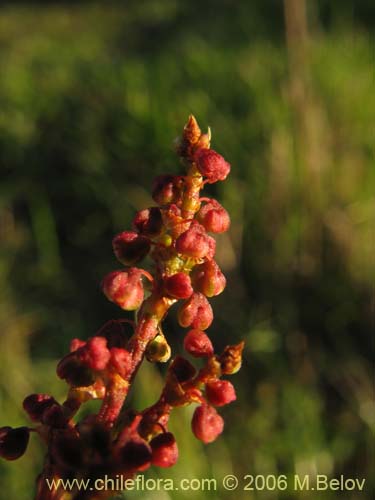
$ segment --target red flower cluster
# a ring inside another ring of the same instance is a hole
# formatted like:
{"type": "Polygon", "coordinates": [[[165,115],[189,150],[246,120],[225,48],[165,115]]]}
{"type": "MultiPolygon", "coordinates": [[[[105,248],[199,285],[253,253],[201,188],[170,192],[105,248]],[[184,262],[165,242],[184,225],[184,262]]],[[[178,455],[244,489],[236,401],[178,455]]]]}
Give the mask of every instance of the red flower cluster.
{"type": "MultiPolygon", "coordinates": [[[[122,475],[127,478],[152,466],[171,467],[178,460],[178,450],[175,438],[168,428],[169,417],[173,408],[193,403],[197,404],[192,421],[192,432],[204,443],[213,442],[224,429],[224,421],[215,409],[234,401],[236,397],[233,385],[221,376],[233,374],[240,368],[243,343],[226,347],[221,355],[216,355],[211,341],[206,332],[213,320],[213,311],[208,299],[221,293],[225,288],[226,280],[215,259],[216,241],[209,233],[222,233],[230,227],[229,213],[215,200],[201,197],[200,192],[205,184],[224,180],[230,172],[230,166],[221,155],[210,149],[210,133],[202,134],[194,117],[190,117],[177,147],[178,152],[188,168],[185,175],[163,175],[156,178],[151,189],[156,205],[140,211],[134,217],[133,230],[121,232],[113,240],[113,252],[124,268],[111,272],[103,279],[102,288],[107,298],[124,310],[136,311],[134,322],[127,320],[110,321],[86,341],[73,339],[70,351],[57,365],[57,375],[69,385],[67,400],[61,404],[47,394],[33,394],[24,399],[24,409],[37,427],[0,428],[0,456],[9,460],[17,459],[26,450],[31,429],[46,441],[48,451],[44,469],[38,480],[37,500],[79,499],[79,491],[66,492],[47,488],[45,479],[74,477],[81,478],[122,475]],[[137,413],[125,406],[125,400],[143,357],[152,362],[166,362],[170,359],[171,349],[161,329],[161,325],[170,307],[180,300],[177,316],[179,324],[188,330],[182,343],[187,354],[200,359],[203,364],[198,370],[184,357],[176,356],[169,365],[163,390],[155,404],[137,413]],[[77,423],[75,416],[81,405],[91,399],[103,400],[98,414],[90,414],[77,423]],[[134,266],[147,256],[153,261],[151,272],[134,266]]],[[[103,492],[102,498],[108,498],[111,492],[103,492]]]]}

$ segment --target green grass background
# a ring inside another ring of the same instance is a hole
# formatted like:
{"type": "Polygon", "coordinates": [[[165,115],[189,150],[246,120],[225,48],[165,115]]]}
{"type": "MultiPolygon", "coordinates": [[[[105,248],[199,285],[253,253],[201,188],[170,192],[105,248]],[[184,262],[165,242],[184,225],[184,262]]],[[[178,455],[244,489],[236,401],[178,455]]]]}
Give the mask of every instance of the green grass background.
{"type": "MultiPolygon", "coordinates": [[[[202,446],[190,433],[191,408],[176,411],[171,422],[180,446],[180,461],[172,470],[151,469],[146,477],[199,478],[252,474],[323,474],[367,479],[365,492],[238,491],[234,492],[142,492],[129,494],[126,498],[167,499],[371,499],[374,486],[374,323],[373,316],[375,192],[374,143],[374,11],[370,1],[306,0],[307,38],[302,46],[285,25],[283,1],[144,0],[119,2],[23,3],[1,4],[0,13],[0,425],[24,425],[27,421],[20,404],[29,392],[51,392],[62,401],[66,387],[55,376],[55,363],[67,350],[71,337],[88,338],[108,319],[120,317],[122,313],[101,294],[99,283],[104,274],[118,266],[110,248],[113,234],[129,227],[135,210],[152,204],[149,192],[153,175],[182,171],[171,144],[192,112],[203,127],[212,126],[213,146],[233,165],[229,180],[206,189],[232,213],[231,231],[218,239],[218,259],[228,278],[227,290],[212,301],[216,321],[209,331],[217,349],[244,339],[246,344],[243,368],[232,380],[238,389],[238,401],[221,410],[227,424],[223,436],[210,446],[202,446]]],[[[14,463],[0,462],[0,500],[29,500],[33,497],[34,479],[43,462],[43,449],[34,438],[26,456],[14,463]]],[[[139,409],[154,401],[162,385],[163,370],[147,364],[141,371],[128,403],[139,409]]],[[[172,311],[166,323],[166,334],[177,353],[183,336],[172,311]]],[[[304,28],[298,15],[295,26],[304,28]]]]}

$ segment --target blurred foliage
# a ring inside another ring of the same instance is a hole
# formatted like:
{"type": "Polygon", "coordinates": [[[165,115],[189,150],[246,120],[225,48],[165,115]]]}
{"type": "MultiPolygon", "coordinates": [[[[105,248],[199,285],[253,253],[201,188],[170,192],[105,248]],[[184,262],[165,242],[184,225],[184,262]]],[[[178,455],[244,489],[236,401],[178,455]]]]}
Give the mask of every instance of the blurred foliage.
{"type": "MultiPolygon", "coordinates": [[[[226,421],[225,434],[215,443],[204,448],[189,432],[191,408],[175,413],[172,424],[180,444],[181,459],[174,469],[161,472],[164,477],[222,477],[227,474],[325,474],[367,479],[366,493],[343,493],[347,499],[370,498],[373,486],[374,450],[371,441],[375,410],[371,372],[373,357],[373,312],[370,299],[375,276],[373,253],[375,170],[373,166],[373,120],[375,105],[373,86],[373,45],[369,31],[375,19],[371,1],[307,1],[309,39],[303,54],[290,33],[286,37],[282,2],[273,0],[251,2],[226,0],[206,1],[149,0],[105,3],[14,5],[0,9],[0,286],[0,375],[1,425],[25,423],[20,401],[30,392],[52,392],[63,399],[65,386],[54,375],[55,361],[66,352],[70,338],[90,336],[107,320],[122,314],[102,297],[99,286],[102,275],[118,266],[111,252],[111,236],[130,226],[133,212],[152,203],[149,192],[153,175],[181,171],[171,145],[190,113],[194,113],[202,126],[212,126],[214,147],[233,164],[228,182],[206,189],[227,207],[233,218],[230,234],[219,238],[219,260],[229,279],[225,293],[212,301],[217,319],[210,332],[218,349],[246,338],[244,368],[233,380],[238,389],[238,401],[222,411],[226,421]]],[[[0,463],[0,499],[29,499],[35,476],[42,463],[43,451],[33,439],[31,451],[18,463],[0,463]]],[[[220,489],[216,492],[132,493],[128,497],[159,498],[315,498],[313,492],[226,492],[220,489]]],[[[143,366],[130,402],[140,409],[154,400],[163,381],[157,367],[143,366]]],[[[167,334],[176,349],[182,334],[172,313],[167,321],[167,334]]],[[[318,498],[334,499],[337,492],[323,492],[318,498]]],[[[160,471],[152,470],[146,473],[151,478],[160,471]]]]}

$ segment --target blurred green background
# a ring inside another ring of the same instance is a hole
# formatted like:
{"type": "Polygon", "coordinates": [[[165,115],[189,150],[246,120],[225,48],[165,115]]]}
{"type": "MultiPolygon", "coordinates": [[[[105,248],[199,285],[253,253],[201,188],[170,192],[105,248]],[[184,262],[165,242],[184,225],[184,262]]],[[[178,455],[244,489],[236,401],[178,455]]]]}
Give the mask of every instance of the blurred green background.
{"type": "MultiPolygon", "coordinates": [[[[121,312],[103,297],[98,284],[105,273],[118,267],[111,250],[111,236],[129,227],[135,210],[151,205],[150,188],[153,175],[181,170],[171,144],[192,112],[203,127],[212,126],[213,145],[233,166],[227,182],[208,187],[207,192],[217,197],[232,214],[231,231],[218,239],[218,259],[228,278],[227,290],[212,301],[216,320],[210,331],[216,348],[246,339],[245,360],[241,372],[232,379],[238,390],[238,401],[222,410],[227,429],[217,442],[204,447],[190,433],[191,408],[174,412],[172,425],[180,445],[180,462],[171,470],[151,469],[146,477],[200,478],[213,476],[219,483],[226,474],[326,475],[366,478],[365,492],[236,491],[196,492],[142,492],[128,494],[127,498],[164,499],[210,498],[215,499],[371,499],[374,486],[374,389],[373,384],[375,171],[373,157],[375,102],[374,81],[374,9],[372,0],[284,0],[145,0],[117,2],[13,2],[0,8],[0,425],[24,425],[27,421],[20,404],[28,392],[51,392],[63,400],[65,387],[55,376],[55,363],[67,350],[71,337],[88,338],[108,319],[121,317],[121,312]]],[[[34,438],[28,453],[17,463],[0,462],[0,500],[31,500],[35,477],[43,462],[43,449],[34,438]]],[[[162,369],[146,364],[141,371],[129,402],[138,409],[154,401],[162,384],[162,369]]],[[[172,311],[165,330],[176,350],[181,343],[182,334],[172,311]]]]}

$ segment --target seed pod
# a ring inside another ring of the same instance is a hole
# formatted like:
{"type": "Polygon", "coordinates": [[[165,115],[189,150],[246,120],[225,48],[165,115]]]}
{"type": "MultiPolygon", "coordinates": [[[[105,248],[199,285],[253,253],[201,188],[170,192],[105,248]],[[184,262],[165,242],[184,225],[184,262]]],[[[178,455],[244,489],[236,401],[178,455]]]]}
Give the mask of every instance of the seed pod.
{"type": "Polygon", "coordinates": [[[125,310],[134,310],[139,308],[142,303],[144,296],[144,291],[141,278],[142,274],[141,270],[137,268],[131,268],[126,271],[114,271],[108,274],[102,281],[102,288],[104,293],[109,300],[115,303],[125,310]]]}
{"type": "Polygon", "coordinates": [[[156,207],[152,207],[137,212],[133,220],[133,224],[134,228],[138,231],[144,236],[150,237],[152,238],[158,236],[161,232],[163,227],[163,223],[162,216],[160,208],[156,207]]]}
{"type": "Polygon", "coordinates": [[[205,296],[210,297],[218,295],[223,291],[226,285],[226,279],[224,275],[221,271],[215,260],[212,259],[195,266],[192,271],[191,276],[192,283],[195,290],[204,294],[205,296]]]}
{"type": "Polygon", "coordinates": [[[184,302],[178,312],[178,320],[181,327],[191,327],[195,329],[205,330],[210,326],[213,320],[213,311],[207,299],[202,293],[194,293],[191,297],[184,302]]]}
{"type": "Polygon", "coordinates": [[[236,400],[236,395],[235,390],[233,386],[229,381],[223,380],[211,380],[206,385],[206,395],[208,402],[214,406],[223,406],[232,402],[236,400]]]}
{"type": "Polygon", "coordinates": [[[95,380],[95,376],[93,372],[78,358],[75,352],[74,352],[67,355],[58,363],[56,372],[59,378],[66,380],[67,383],[73,387],[85,387],[91,385],[95,380]]]}
{"type": "Polygon", "coordinates": [[[222,233],[228,230],[230,225],[230,218],[228,213],[221,204],[216,201],[217,200],[212,199],[202,207],[200,209],[196,214],[196,218],[205,228],[208,232],[217,233],[222,233]]]}
{"type": "Polygon", "coordinates": [[[193,223],[190,228],[179,236],[176,241],[175,247],[178,252],[188,257],[197,258],[203,258],[205,257],[212,258],[215,252],[216,242],[212,237],[208,236],[204,227],[197,223],[193,223]]]}
{"type": "Polygon", "coordinates": [[[179,176],[169,175],[160,175],[155,178],[153,182],[152,191],[152,197],[156,203],[162,206],[167,205],[173,203],[177,203],[180,201],[184,180],[183,182],[183,177],[179,176]]]}
{"type": "Polygon", "coordinates": [[[224,422],[222,418],[216,411],[213,407],[205,404],[197,407],[194,413],[192,421],[192,428],[193,432],[197,439],[201,440],[205,444],[212,442],[222,433],[224,426],[224,422]]]}
{"type": "Polygon", "coordinates": [[[45,411],[52,406],[57,403],[55,399],[51,396],[46,394],[31,394],[24,399],[23,403],[23,407],[31,419],[36,422],[40,422],[42,418],[45,411]]]}
{"type": "Polygon", "coordinates": [[[219,154],[215,151],[211,149],[200,148],[195,152],[194,159],[196,163],[198,170],[206,179],[209,184],[225,180],[228,175],[230,171],[230,164],[219,154]]]}
{"type": "Polygon", "coordinates": [[[117,258],[122,264],[131,266],[143,259],[149,252],[151,244],[150,239],[137,233],[130,231],[124,231],[114,237],[112,244],[114,252],[117,258]]]}
{"type": "Polygon", "coordinates": [[[29,431],[27,427],[12,428],[10,427],[2,427],[0,430],[0,457],[10,461],[15,460],[22,456],[25,452],[29,441],[29,431]]]}
{"type": "Polygon", "coordinates": [[[152,464],[161,467],[171,467],[177,462],[178,458],[178,450],[176,442],[174,437],[172,433],[168,432],[163,433],[159,434],[151,440],[150,444],[152,451],[152,464]]]}
{"type": "Polygon", "coordinates": [[[184,347],[187,352],[193,356],[199,358],[212,356],[214,351],[211,341],[207,335],[202,331],[198,329],[191,329],[186,335],[184,339],[184,347]]]}
{"type": "Polygon", "coordinates": [[[175,274],[167,277],[166,277],[164,281],[165,290],[168,295],[174,298],[179,299],[185,299],[191,296],[193,292],[193,289],[191,285],[191,280],[189,275],[183,272],[179,272],[175,274]]]}
{"type": "Polygon", "coordinates": [[[96,371],[100,371],[105,369],[111,356],[109,351],[107,347],[107,338],[96,336],[91,338],[87,341],[86,345],[81,348],[77,351],[77,356],[82,362],[84,364],[92,370],[96,371]]]}

